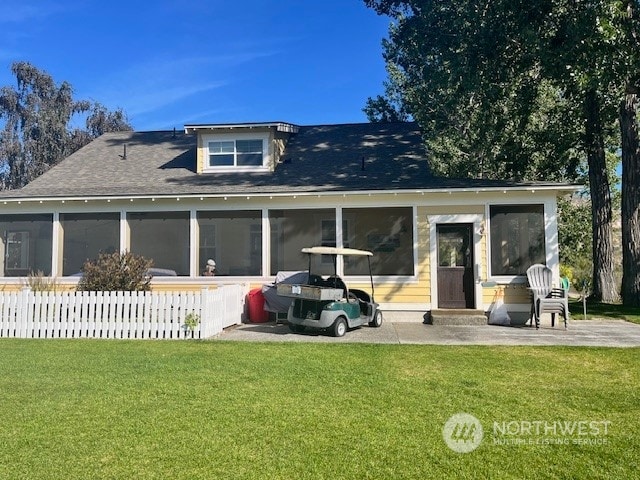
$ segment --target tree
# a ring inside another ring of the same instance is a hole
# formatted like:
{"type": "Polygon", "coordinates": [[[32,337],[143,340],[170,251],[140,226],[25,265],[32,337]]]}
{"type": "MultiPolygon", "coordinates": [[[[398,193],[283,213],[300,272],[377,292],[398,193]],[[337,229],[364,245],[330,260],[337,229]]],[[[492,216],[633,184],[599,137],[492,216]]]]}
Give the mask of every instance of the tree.
{"type": "Polygon", "coordinates": [[[611,302],[617,298],[617,287],[613,277],[611,193],[606,153],[608,139],[616,118],[616,106],[619,95],[618,43],[601,26],[612,0],[590,0],[579,2],[564,0],[541,0],[526,2],[507,0],[462,0],[458,2],[427,2],[415,0],[365,0],[366,4],[393,19],[389,40],[384,43],[385,60],[399,73],[389,79],[400,92],[406,108],[420,124],[426,138],[433,170],[442,174],[476,176],[481,175],[499,178],[572,180],[577,173],[582,157],[587,160],[593,217],[593,298],[611,302]]]}
{"type": "Polygon", "coordinates": [[[394,18],[389,37],[383,44],[389,78],[385,86],[385,96],[402,105],[419,123],[425,135],[433,171],[442,175],[456,176],[510,178],[517,180],[536,180],[540,179],[571,180],[577,174],[579,163],[576,147],[578,139],[574,129],[566,129],[567,121],[574,118],[575,106],[566,101],[541,73],[534,45],[530,40],[538,36],[547,13],[540,5],[527,3],[514,9],[506,2],[457,2],[371,1],[367,4],[394,18]]]}
{"type": "Polygon", "coordinates": [[[620,122],[622,137],[622,220],[623,275],[621,292],[624,306],[640,307],[640,142],[638,132],[638,123],[636,114],[640,104],[639,92],[628,89],[625,98],[621,103],[620,114],[620,122]]]}
{"type": "Polygon", "coordinates": [[[104,106],[97,102],[95,102],[87,108],[87,116],[85,122],[85,129],[75,129],[71,131],[70,147],[72,151],[79,149],[94,139],[107,132],[128,131],[132,130],[125,113],[120,108],[114,111],[110,111],[104,106]]]}
{"type": "Polygon", "coordinates": [[[373,123],[394,122],[404,122],[408,121],[409,116],[403,111],[401,106],[394,104],[385,97],[378,95],[375,99],[369,98],[363,111],[366,115],[369,121],[373,123]]]}
{"type": "Polygon", "coordinates": [[[593,269],[592,300],[610,302],[618,300],[618,287],[614,277],[613,236],[613,211],[610,176],[606,159],[607,138],[616,120],[616,106],[620,97],[620,83],[616,73],[617,44],[602,26],[610,0],[590,0],[582,2],[555,0],[553,4],[555,23],[548,39],[542,43],[542,63],[545,75],[552,79],[576,105],[582,105],[583,126],[581,147],[587,159],[592,215],[593,269]]]}
{"type": "Polygon", "coordinates": [[[637,112],[640,107],[640,6],[637,0],[619,1],[619,17],[621,24],[620,29],[623,33],[622,38],[627,45],[626,51],[631,54],[622,59],[626,64],[636,65],[629,76],[623,77],[626,82],[623,99],[620,103],[620,117],[622,168],[622,231],[623,275],[621,292],[624,305],[640,307],[640,144],[637,112]]]}
{"type": "Polygon", "coordinates": [[[559,236],[561,240],[559,247],[559,254],[561,266],[565,271],[566,275],[580,292],[585,283],[591,284],[593,269],[591,253],[592,249],[591,220],[591,205],[588,199],[577,196],[571,199],[561,198],[558,202],[559,219],[558,224],[559,236]]]}
{"type": "Polygon", "coordinates": [[[81,100],[74,100],[72,86],[66,81],[57,86],[51,76],[26,62],[17,62],[12,65],[11,69],[17,80],[17,88],[6,86],[0,89],[0,117],[4,122],[0,135],[0,176],[2,189],[19,188],[38,176],[61,160],[86,144],[97,136],[107,131],[131,130],[124,113],[120,110],[110,112],[100,104],[81,100]],[[70,129],[70,122],[78,115],[86,115],[86,129],[70,129]]]}

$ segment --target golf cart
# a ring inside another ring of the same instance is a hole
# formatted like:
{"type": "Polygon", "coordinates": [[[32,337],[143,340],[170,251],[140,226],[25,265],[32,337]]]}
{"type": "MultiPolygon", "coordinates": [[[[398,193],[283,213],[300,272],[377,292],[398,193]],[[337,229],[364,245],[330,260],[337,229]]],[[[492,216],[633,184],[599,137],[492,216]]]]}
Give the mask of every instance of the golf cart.
{"type": "Polygon", "coordinates": [[[380,327],[383,319],[379,306],[374,300],[373,294],[374,290],[370,259],[373,254],[368,251],[347,248],[325,247],[302,248],[302,252],[309,255],[309,267],[308,284],[278,284],[277,289],[278,295],[294,299],[289,308],[287,316],[289,327],[293,332],[302,332],[308,328],[329,330],[334,336],[339,337],[343,336],[349,328],[355,328],[366,323],[373,327],[380,327]],[[369,269],[369,274],[371,282],[371,295],[361,290],[349,289],[343,281],[337,274],[337,255],[348,256],[366,256],[369,269]],[[329,255],[333,257],[334,269],[334,274],[325,279],[317,275],[311,275],[312,255],[329,255]]]}

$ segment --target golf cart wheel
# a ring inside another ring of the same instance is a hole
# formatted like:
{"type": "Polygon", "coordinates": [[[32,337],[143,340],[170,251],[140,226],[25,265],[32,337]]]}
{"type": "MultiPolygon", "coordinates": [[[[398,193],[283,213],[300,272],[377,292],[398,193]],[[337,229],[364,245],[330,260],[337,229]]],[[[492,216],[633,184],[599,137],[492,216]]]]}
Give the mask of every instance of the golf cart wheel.
{"type": "Polygon", "coordinates": [[[344,317],[338,317],[335,321],[332,328],[332,333],[334,337],[340,337],[344,336],[347,330],[347,325],[346,321],[344,317]]]}
{"type": "Polygon", "coordinates": [[[376,310],[374,316],[370,322],[369,321],[369,326],[374,327],[379,327],[382,325],[383,319],[382,313],[380,310],[376,310]]]}

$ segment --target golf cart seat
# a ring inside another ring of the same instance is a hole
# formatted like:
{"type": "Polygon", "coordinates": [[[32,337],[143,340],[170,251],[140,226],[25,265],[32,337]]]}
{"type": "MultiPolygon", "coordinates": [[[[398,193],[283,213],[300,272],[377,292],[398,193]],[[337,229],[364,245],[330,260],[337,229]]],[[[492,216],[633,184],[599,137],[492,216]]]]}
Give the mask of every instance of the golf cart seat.
{"type": "Polygon", "coordinates": [[[352,289],[348,292],[356,297],[357,297],[359,303],[360,309],[362,315],[371,315],[370,308],[371,296],[366,292],[362,290],[356,289],[352,289]]]}
{"type": "Polygon", "coordinates": [[[347,289],[346,285],[342,279],[338,276],[334,275],[330,275],[324,282],[325,286],[333,288],[342,289],[344,293],[343,293],[346,297],[347,293],[347,289]]]}

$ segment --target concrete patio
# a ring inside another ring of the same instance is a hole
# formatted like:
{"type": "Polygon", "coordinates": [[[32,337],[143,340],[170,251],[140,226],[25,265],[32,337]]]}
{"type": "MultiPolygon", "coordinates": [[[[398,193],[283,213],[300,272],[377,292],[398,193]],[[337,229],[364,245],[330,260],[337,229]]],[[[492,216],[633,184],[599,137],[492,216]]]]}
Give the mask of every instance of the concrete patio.
{"type": "Polygon", "coordinates": [[[551,327],[550,322],[543,322],[539,330],[528,326],[520,327],[509,327],[485,325],[430,325],[419,323],[395,322],[384,322],[381,328],[364,327],[350,331],[344,337],[336,338],[321,332],[292,333],[285,323],[273,323],[245,324],[228,328],[215,338],[219,340],[234,341],[254,341],[265,342],[276,341],[346,343],[428,344],[441,345],[508,345],[541,346],[562,345],[573,346],[626,347],[640,347],[640,325],[620,320],[572,320],[565,331],[563,325],[551,327]]]}

